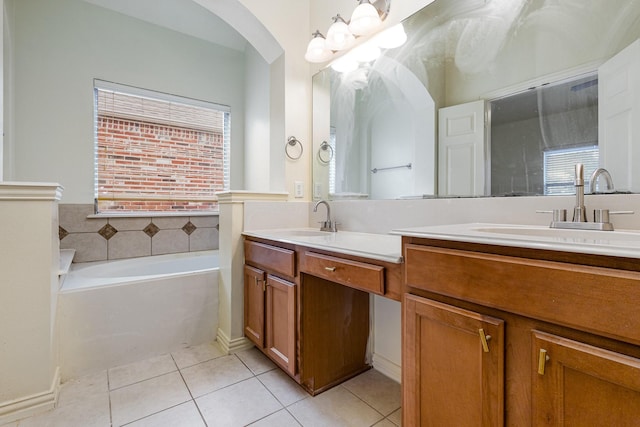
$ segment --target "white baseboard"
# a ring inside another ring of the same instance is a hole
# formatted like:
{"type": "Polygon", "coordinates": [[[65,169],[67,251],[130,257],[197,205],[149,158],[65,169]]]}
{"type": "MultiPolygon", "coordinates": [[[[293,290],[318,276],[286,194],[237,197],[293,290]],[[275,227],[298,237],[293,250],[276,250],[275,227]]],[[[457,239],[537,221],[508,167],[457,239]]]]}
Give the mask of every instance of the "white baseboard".
{"type": "Polygon", "coordinates": [[[20,419],[25,418],[53,409],[57,403],[60,386],[60,368],[57,367],[54,374],[50,388],[46,391],[17,399],[0,403],[0,426],[20,419]]]}
{"type": "Polygon", "coordinates": [[[220,346],[223,351],[228,354],[237,352],[249,349],[255,345],[245,337],[242,337],[231,340],[221,329],[218,329],[216,339],[220,346]]]}
{"type": "Polygon", "coordinates": [[[378,354],[374,352],[372,361],[373,367],[380,372],[390,378],[399,383],[401,383],[401,366],[378,354]]]}

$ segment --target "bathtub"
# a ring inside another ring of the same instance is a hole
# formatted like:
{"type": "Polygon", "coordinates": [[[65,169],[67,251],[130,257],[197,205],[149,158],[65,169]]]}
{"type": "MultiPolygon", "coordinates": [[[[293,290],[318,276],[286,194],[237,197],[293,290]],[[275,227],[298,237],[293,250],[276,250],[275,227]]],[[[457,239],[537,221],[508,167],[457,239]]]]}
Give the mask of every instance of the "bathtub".
{"type": "Polygon", "coordinates": [[[203,251],[197,252],[154,256],[130,259],[72,264],[69,272],[63,279],[59,293],[57,314],[59,333],[61,374],[63,380],[171,352],[183,347],[214,341],[218,325],[218,251],[203,251]]]}

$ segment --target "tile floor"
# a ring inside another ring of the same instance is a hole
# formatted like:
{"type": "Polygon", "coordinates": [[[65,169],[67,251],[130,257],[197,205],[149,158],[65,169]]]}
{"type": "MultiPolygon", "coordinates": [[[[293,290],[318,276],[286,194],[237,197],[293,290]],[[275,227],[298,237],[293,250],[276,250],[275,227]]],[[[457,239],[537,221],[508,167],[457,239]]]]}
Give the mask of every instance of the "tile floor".
{"type": "Polygon", "coordinates": [[[176,352],[69,381],[62,385],[57,408],[49,412],[8,424],[2,427],[174,427],[253,426],[258,427],[319,426],[323,427],[360,426],[392,427],[401,425],[400,385],[373,369],[315,397],[310,396],[255,348],[232,355],[224,355],[215,343],[182,349],[176,352]]]}

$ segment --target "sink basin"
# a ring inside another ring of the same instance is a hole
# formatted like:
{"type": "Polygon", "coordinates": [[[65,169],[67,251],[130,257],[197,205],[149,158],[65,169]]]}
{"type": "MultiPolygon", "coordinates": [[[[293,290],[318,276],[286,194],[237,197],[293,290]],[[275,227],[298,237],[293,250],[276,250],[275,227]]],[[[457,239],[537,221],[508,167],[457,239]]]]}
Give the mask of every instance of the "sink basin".
{"type": "Polygon", "coordinates": [[[487,227],[481,226],[474,229],[480,233],[488,233],[509,235],[527,237],[541,237],[566,240],[570,239],[579,240],[586,242],[602,242],[602,243],[614,241],[640,241],[640,233],[629,231],[605,231],[583,230],[554,229],[546,227],[522,226],[491,226],[487,227]]]}
{"type": "Polygon", "coordinates": [[[311,228],[294,228],[290,229],[272,229],[244,231],[244,235],[295,244],[318,249],[328,250],[339,253],[365,257],[389,262],[398,263],[402,261],[401,252],[401,239],[397,236],[369,233],[352,232],[348,231],[326,232],[311,228]]]}
{"type": "Polygon", "coordinates": [[[270,230],[269,233],[283,237],[289,237],[293,238],[298,237],[329,237],[334,233],[322,231],[314,229],[277,229],[275,230],[270,230]]]}
{"type": "Polygon", "coordinates": [[[593,230],[562,229],[550,228],[546,226],[487,224],[472,223],[449,225],[418,227],[409,229],[393,230],[393,234],[435,239],[505,246],[521,247],[572,252],[636,258],[640,258],[640,231],[630,230],[601,231],[593,230]]]}

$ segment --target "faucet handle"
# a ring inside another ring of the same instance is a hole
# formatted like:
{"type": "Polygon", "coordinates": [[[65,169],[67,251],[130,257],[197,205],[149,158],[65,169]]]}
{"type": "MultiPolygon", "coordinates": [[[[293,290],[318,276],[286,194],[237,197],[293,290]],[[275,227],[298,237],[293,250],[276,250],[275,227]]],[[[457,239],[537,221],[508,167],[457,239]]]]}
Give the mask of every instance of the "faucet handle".
{"type": "Polygon", "coordinates": [[[613,226],[610,222],[610,215],[617,214],[633,214],[635,211],[609,211],[609,209],[594,209],[594,223],[602,224],[605,228],[602,229],[613,231],[613,226]]]}
{"type": "Polygon", "coordinates": [[[607,223],[611,222],[609,217],[610,213],[609,209],[594,209],[594,222],[597,223],[607,223]]]}
{"type": "Polygon", "coordinates": [[[551,210],[536,210],[536,213],[551,213],[553,217],[552,221],[555,222],[562,221],[566,221],[567,214],[567,210],[565,209],[555,209],[551,210]]]}
{"type": "Polygon", "coordinates": [[[612,215],[623,214],[635,214],[635,212],[633,211],[611,211],[608,213],[612,215]]]}

